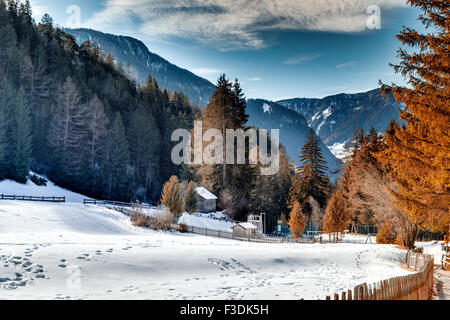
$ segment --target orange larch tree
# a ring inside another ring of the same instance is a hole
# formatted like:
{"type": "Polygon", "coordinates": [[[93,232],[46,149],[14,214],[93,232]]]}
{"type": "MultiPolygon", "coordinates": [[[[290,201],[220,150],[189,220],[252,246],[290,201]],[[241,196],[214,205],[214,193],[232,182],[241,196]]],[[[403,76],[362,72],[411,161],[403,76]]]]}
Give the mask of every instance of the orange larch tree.
{"type": "Polygon", "coordinates": [[[305,218],[302,212],[302,208],[299,202],[295,200],[292,210],[290,214],[289,223],[290,230],[293,238],[298,238],[302,237],[303,230],[305,229],[305,218]]]}
{"type": "Polygon", "coordinates": [[[329,234],[333,234],[334,241],[337,242],[339,237],[339,233],[343,233],[348,227],[351,220],[351,212],[348,208],[348,202],[346,198],[340,190],[339,190],[332,194],[330,201],[329,201],[327,206],[324,218],[324,223],[323,227],[325,232],[329,234]]]}
{"type": "Polygon", "coordinates": [[[396,73],[400,73],[408,83],[410,87],[403,87],[395,85],[382,85],[382,91],[386,94],[392,92],[398,102],[405,106],[400,112],[404,125],[394,125],[385,133],[385,149],[375,155],[379,161],[385,165],[396,184],[396,188],[392,190],[396,204],[400,210],[408,215],[410,220],[425,229],[444,232],[448,234],[450,226],[450,93],[449,85],[450,79],[450,55],[449,51],[450,5],[449,1],[429,0],[408,0],[409,5],[420,9],[423,13],[419,18],[429,32],[423,35],[413,29],[404,27],[402,31],[397,37],[402,44],[412,48],[411,53],[402,47],[398,52],[401,62],[397,65],[392,65],[396,73]]]}

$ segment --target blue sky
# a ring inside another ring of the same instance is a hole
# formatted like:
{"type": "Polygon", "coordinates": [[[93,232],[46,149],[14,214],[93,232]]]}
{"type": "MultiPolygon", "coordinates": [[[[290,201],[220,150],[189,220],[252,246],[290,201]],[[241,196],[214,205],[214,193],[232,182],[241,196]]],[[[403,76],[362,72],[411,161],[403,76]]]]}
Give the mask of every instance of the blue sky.
{"type": "Polygon", "coordinates": [[[406,6],[403,0],[208,0],[107,0],[103,1],[81,0],[31,0],[36,21],[47,11],[60,26],[74,26],[73,11],[67,12],[70,5],[77,5],[80,9],[80,27],[87,27],[109,33],[132,36],[141,40],[154,52],[174,63],[214,82],[223,71],[231,79],[238,78],[241,82],[247,97],[276,100],[294,97],[321,97],[342,92],[351,93],[377,88],[379,78],[385,82],[403,83],[402,78],[394,74],[388,62],[396,62],[396,51],[400,44],[395,37],[403,25],[418,27],[417,11],[406,6]],[[370,29],[366,21],[373,22],[373,4],[380,8],[381,28],[370,29]]]}

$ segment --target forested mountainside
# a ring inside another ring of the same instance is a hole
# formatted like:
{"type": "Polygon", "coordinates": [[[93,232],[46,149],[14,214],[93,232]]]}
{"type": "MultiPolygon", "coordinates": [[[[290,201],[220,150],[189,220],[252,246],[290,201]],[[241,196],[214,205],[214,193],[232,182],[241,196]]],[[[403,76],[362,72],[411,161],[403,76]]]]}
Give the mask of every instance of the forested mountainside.
{"type": "Polygon", "coordinates": [[[187,70],[174,65],[158,55],[151,52],[143,42],[134,38],[130,37],[108,34],[89,29],[65,29],[65,31],[74,36],[75,40],[80,44],[87,40],[97,43],[103,52],[106,54],[110,53],[116,61],[122,62],[124,69],[127,69],[131,76],[135,78],[138,82],[145,82],[149,74],[156,79],[161,87],[166,88],[171,91],[176,91],[181,92],[188,96],[191,102],[202,107],[207,105],[215,87],[211,82],[198,76],[187,70]]]}
{"type": "Polygon", "coordinates": [[[362,93],[354,94],[342,94],[326,97],[322,99],[316,99],[300,98],[278,101],[278,103],[301,114],[307,119],[308,123],[316,132],[326,145],[331,146],[337,143],[342,143],[354,140],[356,133],[362,129],[367,133],[372,127],[379,132],[384,132],[392,119],[399,121],[399,106],[392,95],[386,99],[381,95],[378,89],[362,93]]]}
{"type": "Polygon", "coordinates": [[[192,106],[187,97],[181,93],[162,90],[155,79],[150,78],[141,86],[130,80],[122,67],[113,60],[111,55],[105,56],[97,45],[89,41],[77,44],[73,36],[54,26],[51,17],[45,15],[40,23],[36,24],[32,18],[29,2],[0,1],[0,179],[9,178],[18,181],[26,181],[29,169],[45,174],[59,185],[93,197],[121,200],[157,200],[160,195],[162,182],[180,170],[170,162],[172,145],[169,133],[176,128],[190,128],[198,110],[192,106]]]}
{"type": "MultiPolygon", "coordinates": [[[[309,128],[306,119],[298,113],[277,103],[260,99],[249,99],[247,102],[247,113],[249,116],[249,125],[261,128],[274,129],[280,129],[280,142],[285,146],[286,152],[290,159],[295,161],[297,165],[301,165],[299,161],[300,152],[307,139],[309,128]]],[[[336,176],[336,170],[341,167],[341,163],[330,151],[325,144],[321,142],[321,149],[327,163],[329,175],[334,179],[336,176]]]]}

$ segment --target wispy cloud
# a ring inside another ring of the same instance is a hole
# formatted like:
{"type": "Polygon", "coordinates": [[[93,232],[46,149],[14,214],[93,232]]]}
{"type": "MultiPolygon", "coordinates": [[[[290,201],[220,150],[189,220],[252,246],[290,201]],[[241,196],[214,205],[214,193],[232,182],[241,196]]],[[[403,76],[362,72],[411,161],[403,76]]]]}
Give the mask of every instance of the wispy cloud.
{"type": "Polygon", "coordinates": [[[221,74],[222,72],[221,70],[210,68],[195,68],[190,70],[192,71],[192,72],[200,76],[204,77],[221,74]]]}
{"type": "Polygon", "coordinates": [[[253,1],[243,0],[127,0],[105,0],[104,9],[93,16],[84,26],[99,29],[110,27],[125,30],[131,30],[135,27],[152,38],[179,37],[207,44],[223,50],[236,49],[257,49],[267,47],[269,44],[262,34],[265,31],[296,30],[338,32],[360,32],[365,30],[368,17],[367,8],[371,5],[379,5],[382,9],[403,6],[406,0],[257,0],[253,1]]]}
{"type": "Polygon", "coordinates": [[[356,65],[356,61],[350,61],[346,62],[336,65],[336,68],[343,68],[352,67],[356,65]]]}
{"type": "Polygon", "coordinates": [[[317,59],[323,56],[322,54],[313,54],[311,55],[301,55],[290,58],[283,62],[283,64],[290,65],[294,65],[299,64],[317,59]]]}
{"type": "Polygon", "coordinates": [[[264,79],[260,77],[252,77],[247,80],[249,81],[261,81],[264,79]]]}

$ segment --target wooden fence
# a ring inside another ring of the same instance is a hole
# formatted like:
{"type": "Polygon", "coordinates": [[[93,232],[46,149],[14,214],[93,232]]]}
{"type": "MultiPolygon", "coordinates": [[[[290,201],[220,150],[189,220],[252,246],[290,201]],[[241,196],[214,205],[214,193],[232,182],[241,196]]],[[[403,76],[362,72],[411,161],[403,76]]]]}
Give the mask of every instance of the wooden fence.
{"type": "Polygon", "coordinates": [[[1,194],[0,196],[0,200],[9,200],[24,201],[45,202],[64,203],[66,200],[64,196],[62,197],[57,197],[53,196],[49,197],[41,196],[29,196],[21,195],[23,196],[15,195],[7,195],[1,194]]]}
{"type": "MultiPolygon", "coordinates": [[[[105,205],[107,205],[117,207],[126,207],[131,208],[135,204],[131,203],[124,202],[105,200],[100,200],[88,199],[83,199],[83,204],[105,205]]],[[[139,206],[143,208],[152,208],[152,206],[147,204],[141,204],[140,202],[139,206]]]]}
{"type": "Polygon", "coordinates": [[[353,290],[349,290],[340,294],[334,294],[333,297],[327,295],[326,300],[432,300],[434,260],[433,256],[408,251],[405,261],[405,267],[409,270],[417,271],[417,273],[405,276],[397,277],[381,281],[374,284],[363,284],[355,286],[353,290]]]}

